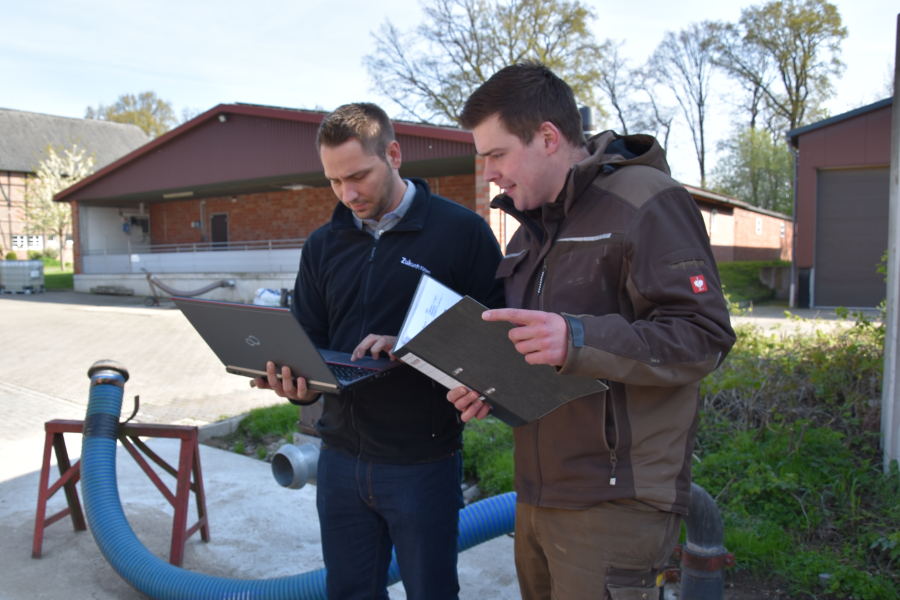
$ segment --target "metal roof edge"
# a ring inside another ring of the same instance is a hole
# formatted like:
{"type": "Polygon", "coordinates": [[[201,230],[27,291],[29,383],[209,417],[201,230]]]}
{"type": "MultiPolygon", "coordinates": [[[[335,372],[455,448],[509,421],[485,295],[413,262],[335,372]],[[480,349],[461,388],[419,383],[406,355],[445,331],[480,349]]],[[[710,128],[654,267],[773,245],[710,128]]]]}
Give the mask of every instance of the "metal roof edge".
{"type": "Polygon", "coordinates": [[[853,118],[893,104],[893,96],[876,102],[808,125],[785,132],[785,137],[794,145],[795,139],[801,135],[805,134],[823,127],[829,126],[845,120],[853,118]]]}
{"type": "Polygon", "coordinates": [[[753,212],[791,221],[793,220],[792,216],[755,206],[743,201],[698,187],[686,184],[682,184],[692,196],[715,202],[740,208],[753,212]]]}

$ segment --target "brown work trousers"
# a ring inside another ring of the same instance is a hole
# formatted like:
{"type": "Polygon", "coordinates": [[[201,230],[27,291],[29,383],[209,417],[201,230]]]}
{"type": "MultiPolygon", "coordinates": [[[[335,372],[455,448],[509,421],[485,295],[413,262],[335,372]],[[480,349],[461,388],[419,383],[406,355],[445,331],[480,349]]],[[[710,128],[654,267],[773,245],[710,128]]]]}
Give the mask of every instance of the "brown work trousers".
{"type": "Polygon", "coordinates": [[[515,561],[523,600],[657,600],[660,594],[655,579],[675,548],[681,529],[682,515],[664,512],[632,499],[606,502],[584,510],[570,510],[517,504],[515,526],[515,561]]]}

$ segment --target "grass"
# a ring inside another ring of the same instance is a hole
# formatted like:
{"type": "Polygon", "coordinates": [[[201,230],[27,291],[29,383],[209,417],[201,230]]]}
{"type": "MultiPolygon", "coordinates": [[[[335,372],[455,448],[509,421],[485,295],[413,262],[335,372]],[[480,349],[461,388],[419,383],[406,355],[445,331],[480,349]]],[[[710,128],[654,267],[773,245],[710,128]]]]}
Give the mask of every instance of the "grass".
{"type": "Polygon", "coordinates": [[[210,445],[263,460],[270,459],[269,446],[280,440],[291,442],[294,431],[297,432],[298,408],[294,405],[286,403],[251,410],[241,422],[237,430],[232,434],[219,438],[214,438],[206,443],[210,445]]]}
{"type": "Polygon", "coordinates": [[[45,289],[50,290],[70,290],[74,289],[73,276],[74,272],[70,266],[65,270],[61,270],[58,265],[49,267],[45,265],[44,270],[45,289]]]}
{"type": "Polygon", "coordinates": [[[769,266],[780,267],[790,267],[790,262],[784,261],[738,261],[734,262],[721,262],[717,264],[721,282],[726,292],[730,297],[732,302],[768,300],[774,296],[774,291],[763,285],[759,278],[760,268],[769,266]]]}
{"type": "MultiPolygon", "coordinates": [[[[694,480],[716,498],[725,522],[725,546],[736,555],[737,567],[755,579],[784,581],[793,598],[873,600],[900,597],[900,476],[895,462],[887,476],[882,472],[879,429],[884,327],[857,314],[854,327],[812,332],[767,332],[747,325],[738,329],[738,342],[720,368],[702,381],[700,422],[695,450],[694,480]]],[[[466,427],[464,453],[467,478],[480,478],[479,485],[485,496],[512,490],[512,430],[490,419],[466,427]]]]}

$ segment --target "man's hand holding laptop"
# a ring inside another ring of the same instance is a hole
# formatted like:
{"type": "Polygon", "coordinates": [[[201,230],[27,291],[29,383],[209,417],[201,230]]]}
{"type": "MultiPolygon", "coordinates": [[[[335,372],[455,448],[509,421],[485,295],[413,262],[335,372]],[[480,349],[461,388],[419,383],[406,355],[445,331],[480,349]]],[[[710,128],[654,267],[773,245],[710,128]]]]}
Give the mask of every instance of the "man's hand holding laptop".
{"type": "Polygon", "coordinates": [[[314,399],[318,394],[318,392],[307,389],[306,380],[301,377],[294,379],[288,366],[282,366],[282,378],[278,380],[276,366],[271,360],[266,364],[267,380],[259,377],[254,379],[255,386],[260,389],[272,389],[278,396],[301,402],[308,402],[314,399]]]}
{"type": "MultiPolygon", "coordinates": [[[[290,368],[286,366],[282,367],[281,379],[278,378],[275,364],[269,360],[266,367],[267,373],[267,380],[260,377],[255,378],[254,383],[258,389],[272,389],[278,396],[301,402],[311,402],[319,393],[308,389],[305,379],[301,377],[293,378],[290,368]]],[[[388,354],[391,360],[397,360],[390,352],[397,340],[396,336],[368,334],[353,351],[351,360],[354,361],[364,356],[366,351],[370,351],[373,359],[378,359],[380,351],[388,354]]]]}

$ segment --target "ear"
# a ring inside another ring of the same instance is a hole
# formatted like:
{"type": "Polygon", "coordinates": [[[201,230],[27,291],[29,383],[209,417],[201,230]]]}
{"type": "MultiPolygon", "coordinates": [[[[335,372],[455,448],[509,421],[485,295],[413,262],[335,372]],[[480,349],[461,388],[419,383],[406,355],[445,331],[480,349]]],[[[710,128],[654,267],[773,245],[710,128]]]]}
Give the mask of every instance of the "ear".
{"type": "Polygon", "coordinates": [[[402,153],[399,144],[396,140],[392,140],[388,145],[386,151],[386,159],[389,165],[394,169],[399,169],[402,163],[402,153]]]}
{"type": "Polygon", "coordinates": [[[538,133],[541,142],[548,156],[556,153],[560,148],[562,141],[562,135],[559,129],[552,123],[548,121],[546,121],[541,124],[538,133]]]}

